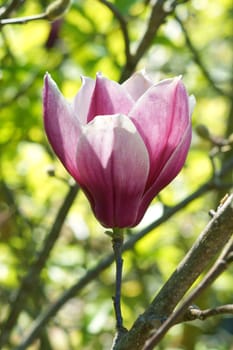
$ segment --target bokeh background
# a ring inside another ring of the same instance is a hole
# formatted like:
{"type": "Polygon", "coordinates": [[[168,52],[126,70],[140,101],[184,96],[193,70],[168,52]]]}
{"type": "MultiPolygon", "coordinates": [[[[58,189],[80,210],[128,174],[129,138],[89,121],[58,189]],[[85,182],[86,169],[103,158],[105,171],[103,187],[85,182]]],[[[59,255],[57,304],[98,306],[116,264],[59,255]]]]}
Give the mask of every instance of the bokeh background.
{"type": "MultiPolygon", "coordinates": [[[[46,20],[34,21],[24,24],[0,25],[0,261],[0,327],[6,320],[18,289],[49,234],[58,212],[71,185],[71,179],[50,149],[44,132],[42,120],[42,96],[43,78],[46,71],[50,73],[66,97],[71,100],[77,92],[81,84],[80,75],[94,77],[99,70],[110,79],[119,80],[125,65],[124,43],[121,28],[116,17],[103,1],[91,0],[74,0],[65,16],[52,23],[46,20]]],[[[185,167],[175,180],[155,198],[142,223],[134,231],[138,231],[162,215],[164,206],[174,206],[211,178],[233,154],[230,147],[217,148],[208,138],[207,130],[199,125],[205,125],[211,134],[219,140],[226,140],[233,132],[232,81],[232,21],[233,9],[231,0],[190,0],[179,4],[173,12],[160,27],[147,50],[137,65],[137,69],[145,69],[154,81],[174,76],[181,75],[190,94],[195,94],[197,103],[193,116],[193,142],[185,167]],[[214,156],[216,149],[220,154],[214,157],[214,165],[210,153],[214,156]]],[[[66,215],[61,231],[38,278],[27,284],[20,302],[20,312],[10,331],[9,343],[3,345],[3,350],[12,349],[21,342],[35,319],[92,267],[111,252],[111,242],[93,216],[84,195],[79,191],[66,215]]],[[[217,207],[219,201],[231,186],[217,187],[213,190],[207,191],[145,237],[131,250],[124,254],[123,301],[123,312],[126,327],[130,327],[137,316],[141,313],[176,267],[209,220],[208,211],[217,207]]],[[[111,347],[115,324],[111,297],[114,292],[114,265],[94,278],[81,292],[68,300],[43,328],[38,339],[28,349],[58,350],[87,349],[103,350],[111,347]]],[[[174,326],[157,349],[208,350],[233,350],[233,317],[218,316],[204,321],[197,321],[174,326]]],[[[126,20],[132,53],[135,50],[147,26],[152,3],[148,1],[116,0],[111,2],[126,20]]],[[[233,302],[233,268],[229,268],[196,302],[200,308],[208,308],[233,302]]],[[[18,1],[19,7],[9,16],[21,17],[42,13],[51,1],[18,1]]],[[[232,168],[221,181],[232,184],[232,168]]],[[[9,5],[10,1],[1,1],[0,10],[9,5]]]]}

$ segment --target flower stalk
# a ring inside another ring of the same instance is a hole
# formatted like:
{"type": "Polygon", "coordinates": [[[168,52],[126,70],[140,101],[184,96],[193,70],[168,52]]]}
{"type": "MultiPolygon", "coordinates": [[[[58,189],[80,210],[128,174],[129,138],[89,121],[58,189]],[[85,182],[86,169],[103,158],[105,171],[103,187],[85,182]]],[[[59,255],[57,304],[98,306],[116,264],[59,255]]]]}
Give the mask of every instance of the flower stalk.
{"type": "Polygon", "coordinates": [[[122,250],[124,238],[124,233],[123,229],[118,229],[114,228],[112,232],[107,231],[106,233],[111,237],[112,241],[112,246],[114,254],[115,260],[116,271],[115,290],[115,295],[112,297],[115,314],[116,324],[117,336],[116,338],[120,337],[122,333],[124,333],[127,331],[123,325],[123,319],[121,307],[121,297],[122,277],[123,267],[122,250]]]}
{"type": "Polygon", "coordinates": [[[121,289],[122,281],[123,261],[122,256],[123,236],[123,232],[121,231],[116,232],[118,233],[113,233],[112,241],[112,245],[115,257],[116,271],[115,296],[113,298],[113,302],[114,306],[116,321],[116,328],[119,332],[124,328],[123,325],[123,320],[121,308],[121,289]]]}

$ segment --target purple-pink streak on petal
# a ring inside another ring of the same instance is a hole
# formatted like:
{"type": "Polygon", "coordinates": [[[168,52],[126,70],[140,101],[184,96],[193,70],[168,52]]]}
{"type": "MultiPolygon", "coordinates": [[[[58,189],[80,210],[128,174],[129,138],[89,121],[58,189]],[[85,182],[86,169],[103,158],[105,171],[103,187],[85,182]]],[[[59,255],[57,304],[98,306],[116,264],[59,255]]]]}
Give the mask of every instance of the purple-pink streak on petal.
{"type": "Polygon", "coordinates": [[[123,114],[127,115],[132,107],[134,102],[132,98],[123,87],[119,84],[102,76],[101,74],[97,74],[95,86],[93,93],[91,97],[91,101],[88,115],[87,122],[90,122],[95,116],[100,115],[110,115],[120,113],[118,114],[123,114]]]}
{"type": "Polygon", "coordinates": [[[184,86],[179,78],[172,79],[174,80],[169,79],[151,87],[135,104],[129,115],[135,124],[145,143],[149,153],[150,159],[150,172],[147,185],[149,188],[157,178],[164,166],[179,143],[190,122],[189,114],[188,97],[184,86]]]}
{"type": "Polygon", "coordinates": [[[73,177],[76,179],[77,172],[76,161],[76,148],[81,129],[78,121],[70,104],[65,99],[48,73],[45,77],[43,95],[44,117],[44,124],[48,139],[55,152],[63,164],[73,177]]]}
{"type": "Polygon", "coordinates": [[[79,171],[79,183],[84,189],[91,203],[92,208],[98,220],[106,227],[128,227],[133,226],[138,215],[138,211],[145,187],[149,170],[149,158],[147,150],[141,137],[133,124],[127,116],[117,115],[98,116],[84,128],[83,134],[79,141],[77,149],[77,164],[79,171]]]}
{"type": "Polygon", "coordinates": [[[190,124],[183,135],[181,140],[179,144],[176,148],[171,156],[167,161],[157,178],[150,188],[147,191],[144,195],[140,208],[137,223],[139,223],[144,215],[147,208],[154,197],[167,185],[175,178],[180,171],[183,166],[187,156],[191,142],[192,134],[192,129],[190,124]]]}

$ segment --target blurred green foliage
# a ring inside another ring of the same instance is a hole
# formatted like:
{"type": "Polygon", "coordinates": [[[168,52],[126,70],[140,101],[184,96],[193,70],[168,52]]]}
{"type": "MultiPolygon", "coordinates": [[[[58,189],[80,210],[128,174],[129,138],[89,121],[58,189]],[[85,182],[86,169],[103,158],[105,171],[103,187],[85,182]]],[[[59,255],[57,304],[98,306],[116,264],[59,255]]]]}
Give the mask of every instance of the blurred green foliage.
{"type": "MultiPolygon", "coordinates": [[[[64,94],[71,99],[77,92],[80,86],[80,75],[93,76],[99,71],[110,78],[118,81],[125,63],[124,42],[119,22],[110,10],[99,0],[74,0],[65,17],[54,23],[43,20],[20,24],[2,26],[0,38],[0,257],[0,322],[4,321],[10,308],[12,299],[24,276],[41,248],[69,186],[69,177],[50,149],[44,133],[42,122],[42,90],[44,73],[49,71],[64,94]],[[48,175],[50,169],[56,171],[54,177],[48,175]],[[57,31],[53,34],[55,24],[57,31]]],[[[162,202],[169,206],[177,203],[207,180],[213,172],[209,155],[211,144],[195,134],[195,126],[204,123],[215,136],[228,137],[233,131],[233,118],[231,101],[232,67],[232,2],[228,0],[192,0],[178,6],[176,12],[190,39],[193,47],[188,46],[180,24],[172,13],[160,28],[149,49],[138,64],[138,69],[146,68],[149,74],[157,80],[181,74],[190,93],[196,95],[197,103],[193,117],[193,142],[186,166],[178,177],[154,201],[143,223],[136,230],[161,215],[162,202]],[[201,59],[198,63],[195,54],[201,59]]],[[[124,255],[123,310],[126,327],[130,327],[177,265],[209,219],[207,210],[217,206],[219,198],[228,190],[215,191],[201,197],[139,242],[133,250],[124,255]]],[[[21,313],[10,337],[10,344],[2,349],[11,349],[20,342],[34,319],[90,268],[111,251],[111,244],[103,229],[94,219],[84,195],[80,192],[68,214],[59,237],[42,272],[38,283],[28,287],[21,313]]],[[[56,350],[87,349],[110,349],[115,325],[111,297],[114,292],[114,268],[110,267],[96,278],[76,297],[71,299],[44,328],[39,340],[30,349],[56,350]]],[[[204,322],[198,321],[173,327],[158,349],[210,350],[224,350],[233,349],[233,318],[216,318],[204,322]]],[[[149,1],[117,0],[112,2],[127,21],[132,51],[135,49],[146,27],[150,8],[149,1]]],[[[200,307],[207,308],[222,304],[232,303],[233,287],[232,267],[228,269],[198,301],[200,307]]],[[[42,1],[23,1],[11,17],[21,17],[42,13],[50,2],[42,1]]],[[[233,155],[230,150],[218,159],[217,166],[233,155]]],[[[1,8],[11,2],[1,1],[1,8]]],[[[232,173],[226,180],[232,182],[232,173]]]]}

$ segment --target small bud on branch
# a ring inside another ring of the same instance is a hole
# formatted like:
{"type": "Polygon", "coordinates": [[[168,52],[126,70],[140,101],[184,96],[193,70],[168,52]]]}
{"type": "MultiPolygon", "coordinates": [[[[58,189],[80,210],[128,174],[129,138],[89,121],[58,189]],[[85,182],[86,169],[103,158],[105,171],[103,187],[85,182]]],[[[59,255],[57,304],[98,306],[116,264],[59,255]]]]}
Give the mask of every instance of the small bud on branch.
{"type": "Polygon", "coordinates": [[[64,15],[69,8],[71,1],[69,0],[59,0],[55,1],[46,8],[45,13],[47,19],[51,21],[53,21],[59,18],[64,15]]]}

